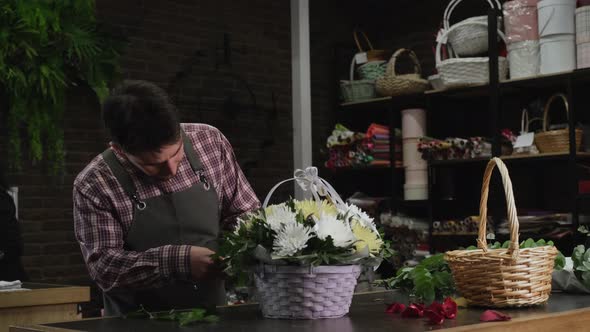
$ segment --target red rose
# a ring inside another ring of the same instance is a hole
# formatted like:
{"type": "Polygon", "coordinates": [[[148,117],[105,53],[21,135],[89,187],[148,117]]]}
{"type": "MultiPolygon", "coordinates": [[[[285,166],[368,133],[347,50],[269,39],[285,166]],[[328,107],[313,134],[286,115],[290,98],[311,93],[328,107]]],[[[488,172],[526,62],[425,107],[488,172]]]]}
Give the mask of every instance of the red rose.
{"type": "Polygon", "coordinates": [[[410,304],[401,314],[402,318],[416,318],[423,317],[423,306],[415,304],[410,304]]]}
{"type": "Polygon", "coordinates": [[[395,314],[403,312],[406,307],[404,304],[395,302],[395,303],[390,304],[386,309],[386,312],[395,314]]]}
{"type": "Polygon", "coordinates": [[[444,301],[442,305],[443,313],[444,311],[444,316],[448,319],[453,319],[456,317],[457,313],[457,305],[455,301],[454,301],[449,297],[444,300],[444,301]]]}

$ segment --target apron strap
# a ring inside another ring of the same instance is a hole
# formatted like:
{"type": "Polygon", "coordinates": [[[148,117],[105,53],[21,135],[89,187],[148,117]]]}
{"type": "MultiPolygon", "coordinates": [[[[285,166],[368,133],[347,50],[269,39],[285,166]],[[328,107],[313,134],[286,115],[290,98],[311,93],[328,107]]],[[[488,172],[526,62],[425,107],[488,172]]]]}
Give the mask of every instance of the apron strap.
{"type": "Polygon", "coordinates": [[[120,162],[115,155],[112,149],[107,149],[102,153],[102,157],[109,167],[117,180],[121,185],[126,194],[130,197],[140,210],[145,209],[146,203],[140,200],[138,195],[136,187],[133,182],[131,178],[120,162]]]}
{"type": "Polygon", "coordinates": [[[199,181],[203,184],[206,190],[210,190],[210,184],[206,178],[204,172],[202,163],[198,157],[196,152],[189,137],[188,137],[184,131],[181,131],[183,142],[185,154],[195,174],[199,177],[199,181]]]}
{"type": "Polygon", "coordinates": [[[182,132],[181,130],[182,140],[183,138],[184,151],[191,166],[194,172],[197,173],[203,170],[203,166],[198,157],[190,139],[183,130],[182,132]]]}

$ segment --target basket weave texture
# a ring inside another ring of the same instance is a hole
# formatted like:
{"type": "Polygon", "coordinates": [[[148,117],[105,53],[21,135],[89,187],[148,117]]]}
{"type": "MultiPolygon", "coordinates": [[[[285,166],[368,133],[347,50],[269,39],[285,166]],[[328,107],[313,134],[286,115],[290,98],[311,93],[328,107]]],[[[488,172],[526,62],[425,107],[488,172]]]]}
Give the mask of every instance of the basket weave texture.
{"type": "MultiPolygon", "coordinates": [[[[441,59],[441,46],[446,40],[450,33],[464,25],[481,25],[487,27],[487,23],[475,22],[469,23],[460,23],[455,25],[444,33],[437,44],[435,57],[436,63],[436,67],[443,83],[446,88],[458,86],[467,86],[481,84],[485,84],[489,82],[489,57],[483,57],[457,58],[441,59]]],[[[508,65],[506,57],[498,57],[499,80],[505,80],[508,75],[508,65]]],[[[499,36],[504,40],[506,40],[502,32],[498,31],[499,36]]]]}
{"type": "Polygon", "coordinates": [[[430,86],[429,82],[421,77],[421,67],[416,55],[412,50],[402,48],[396,51],[392,56],[387,66],[386,72],[384,76],[376,80],[376,89],[377,93],[383,96],[396,96],[419,93],[426,91],[430,86]],[[397,59],[401,54],[408,54],[414,65],[414,73],[408,74],[398,75],[395,70],[397,59]]]}
{"type": "Polygon", "coordinates": [[[358,265],[306,267],[290,266],[264,265],[257,270],[254,275],[261,308],[263,316],[267,318],[302,319],[337,318],[346,315],[349,311],[357,279],[361,272],[361,267],[358,265]]]}
{"type": "MultiPolygon", "coordinates": [[[[474,16],[466,19],[456,24],[459,26],[450,33],[448,38],[453,51],[460,56],[472,56],[487,52],[488,50],[488,28],[480,24],[464,24],[476,22],[487,24],[487,16],[474,16]]],[[[446,8],[443,19],[444,29],[448,31],[451,27],[450,20],[452,14],[456,8],[463,0],[451,0],[446,8]]],[[[494,8],[494,4],[492,0],[488,0],[489,7],[494,8]]],[[[493,0],[499,10],[501,6],[497,0],[493,0]]],[[[501,18],[498,18],[498,27],[502,26],[501,18]]]]}
{"type": "Polygon", "coordinates": [[[551,291],[552,272],[557,251],[554,246],[547,246],[519,249],[519,225],[511,182],[507,168],[499,158],[494,158],[488,163],[484,175],[480,205],[480,220],[477,250],[460,250],[450,251],[445,254],[445,258],[449,265],[458,290],[467,300],[470,305],[474,305],[490,307],[516,307],[537,305],[545,303],[548,299],[551,291]],[[508,216],[510,227],[510,246],[506,249],[488,249],[486,237],[487,205],[491,175],[496,165],[500,173],[506,197],[508,216]]]}
{"type": "MultiPolygon", "coordinates": [[[[560,98],[564,101],[566,113],[569,113],[569,106],[567,98],[564,94],[556,94],[550,97],[545,106],[543,121],[543,132],[537,133],[535,136],[535,142],[541,153],[550,153],[569,152],[569,128],[554,130],[548,130],[549,120],[549,114],[548,114],[551,104],[556,100],[560,98]]],[[[583,130],[576,127],[575,132],[576,152],[580,149],[582,140],[583,130]]]]}
{"type": "Polygon", "coordinates": [[[376,97],[375,82],[374,80],[354,80],[354,69],[356,62],[356,57],[353,56],[350,67],[349,74],[349,80],[340,80],[340,87],[342,98],[346,102],[352,102],[362,100],[370,99],[376,97]]]}

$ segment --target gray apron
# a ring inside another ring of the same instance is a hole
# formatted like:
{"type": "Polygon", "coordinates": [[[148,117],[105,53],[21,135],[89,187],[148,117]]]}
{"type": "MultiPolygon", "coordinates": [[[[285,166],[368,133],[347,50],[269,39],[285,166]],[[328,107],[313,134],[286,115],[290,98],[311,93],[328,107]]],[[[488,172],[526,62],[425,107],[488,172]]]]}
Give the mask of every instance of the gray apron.
{"type": "MultiPolygon", "coordinates": [[[[183,191],[166,194],[144,200],[140,199],[130,177],[110,148],[102,153],[103,157],[120,184],[133,202],[134,208],[133,222],[125,240],[125,250],[140,252],[166,245],[190,245],[206,247],[216,252],[218,246],[219,222],[218,197],[214,188],[206,181],[202,165],[189,139],[183,132],[184,152],[195,174],[200,177],[200,182],[183,191]]],[[[223,280],[205,280],[195,283],[188,281],[172,280],[163,287],[150,289],[136,289],[118,288],[103,293],[105,310],[106,315],[121,315],[138,309],[141,304],[149,311],[158,311],[199,307],[209,307],[223,303],[225,296],[223,280]]]]}

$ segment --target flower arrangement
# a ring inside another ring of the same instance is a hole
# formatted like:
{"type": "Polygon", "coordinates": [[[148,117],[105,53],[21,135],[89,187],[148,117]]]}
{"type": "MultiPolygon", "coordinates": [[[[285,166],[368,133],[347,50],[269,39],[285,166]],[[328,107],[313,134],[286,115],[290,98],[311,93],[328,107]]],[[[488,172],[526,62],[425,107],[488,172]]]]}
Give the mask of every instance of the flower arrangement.
{"type": "Polygon", "coordinates": [[[236,229],[226,235],[220,249],[220,254],[224,259],[228,274],[244,271],[257,264],[318,266],[319,265],[367,265],[377,267],[383,259],[391,256],[393,252],[377,229],[373,219],[355,205],[345,203],[339,207],[325,199],[319,201],[290,199],[286,202],[268,206],[239,218],[236,229]]]}
{"type": "Polygon", "coordinates": [[[394,254],[377,229],[373,219],[355,205],[344,203],[332,187],[324,180],[317,176],[317,169],[310,167],[304,170],[296,170],[294,178],[279,182],[268,194],[262,208],[241,217],[234,231],[227,234],[221,241],[218,255],[223,258],[226,273],[230,275],[249,276],[246,272],[252,272],[263,316],[269,318],[308,319],[343,317],[348,312],[358,276],[361,272],[361,265],[377,268],[383,259],[394,254]],[[281,184],[295,179],[302,189],[310,191],[314,199],[300,200],[292,199],[278,204],[267,205],[273,192],[281,184]]]}
{"type": "Polygon", "coordinates": [[[273,187],[268,194],[261,209],[251,212],[240,218],[234,231],[227,234],[222,240],[219,252],[226,266],[225,270],[229,275],[245,271],[254,266],[262,264],[273,265],[291,265],[308,266],[331,265],[369,265],[377,267],[384,258],[390,257],[393,253],[388,242],[383,240],[375,225],[374,220],[358,207],[344,202],[328,182],[319,177],[315,167],[309,167],[304,170],[296,170],[293,178],[282,181],[273,187]],[[292,199],[279,204],[267,205],[273,193],[281,184],[295,180],[304,191],[312,192],[313,199],[301,200],[292,199]]]}

